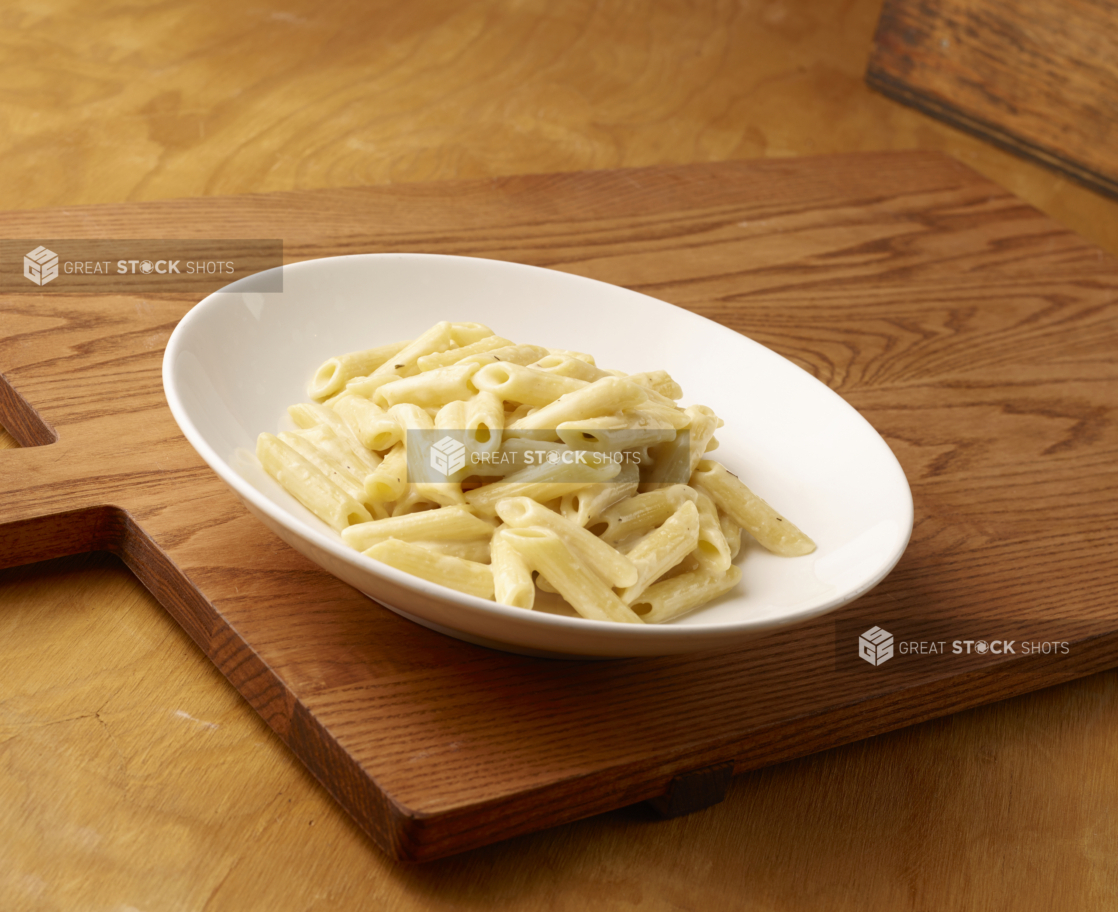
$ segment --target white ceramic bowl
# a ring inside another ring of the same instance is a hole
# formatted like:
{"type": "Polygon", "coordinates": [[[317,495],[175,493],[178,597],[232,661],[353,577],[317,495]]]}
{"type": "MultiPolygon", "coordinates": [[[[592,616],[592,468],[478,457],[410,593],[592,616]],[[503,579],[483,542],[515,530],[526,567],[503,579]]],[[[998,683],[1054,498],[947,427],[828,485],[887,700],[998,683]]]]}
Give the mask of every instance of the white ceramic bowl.
{"type": "Polygon", "coordinates": [[[418,623],[470,642],[528,654],[614,657],[679,653],[736,645],[760,634],[828,612],[861,596],[885,576],[901,556],[911,533],[914,507],[904,473],[886,443],[851,406],[796,365],[737,333],[670,304],[618,287],[561,272],[505,262],[422,254],[379,254],[320,259],[283,267],[283,293],[262,294],[230,287],[203,300],[184,317],[170,338],[163,364],[165,393],[173,415],[190,443],[261,521],[298,551],[388,608],[418,623]],[[287,427],[286,406],[306,399],[305,384],[321,362],[336,354],[415,336],[439,320],[482,322],[508,339],[592,353],[601,366],[632,372],[665,368],[684,388],[683,404],[706,403],[725,421],[716,458],[814,538],[819,549],[808,557],[782,558],[743,544],[743,583],[715,603],[669,624],[644,626],[603,622],[502,606],[412,577],[348,549],[337,534],[284,492],[250,457],[258,433],[287,427]]]}

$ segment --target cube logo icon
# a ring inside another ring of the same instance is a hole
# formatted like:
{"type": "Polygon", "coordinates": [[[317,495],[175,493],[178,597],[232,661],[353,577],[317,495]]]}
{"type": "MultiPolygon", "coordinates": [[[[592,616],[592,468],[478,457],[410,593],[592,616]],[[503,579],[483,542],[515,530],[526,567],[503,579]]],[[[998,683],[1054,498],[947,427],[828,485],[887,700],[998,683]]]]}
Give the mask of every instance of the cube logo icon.
{"type": "Polygon", "coordinates": [[[432,447],[430,455],[430,461],[432,468],[446,476],[450,476],[465,466],[466,460],[466,448],[464,444],[449,436],[445,436],[432,447]]]}
{"type": "Polygon", "coordinates": [[[24,256],[24,276],[39,286],[45,285],[57,277],[59,273],[58,255],[45,247],[40,245],[24,256]]]}
{"type": "Polygon", "coordinates": [[[894,656],[894,640],[893,635],[878,626],[874,626],[862,634],[859,638],[859,656],[872,665],[879,666],[894,656]]]}

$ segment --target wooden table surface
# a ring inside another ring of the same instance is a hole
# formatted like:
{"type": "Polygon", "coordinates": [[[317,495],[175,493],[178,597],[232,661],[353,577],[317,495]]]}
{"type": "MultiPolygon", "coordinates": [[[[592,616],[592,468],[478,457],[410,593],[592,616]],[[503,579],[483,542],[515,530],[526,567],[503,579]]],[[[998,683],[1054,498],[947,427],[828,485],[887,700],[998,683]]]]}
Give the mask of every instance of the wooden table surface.
{"type": "MultiPolygon", "coordinates": [[[[149,595],[114,558],[86,556],[0,572],[0,908],[7,909],[854,909],[1104,909],[1118,906],[1118,827],[1109,811],[1118,797],[1118,671],[738,777],[723,805],[665,823],[638,806],[419,867],[391,863],[349,820],[149,595]]],[[[127,5],[18,0],[0,10],[0,206],[5,209],[868,149],[921,147],[946,150],[1109,251],[1118,253],[1118,204],[873,94],[861,81],[880,4],[876,0],[677,4],[497,2],[194,4],[127,5]]]]}

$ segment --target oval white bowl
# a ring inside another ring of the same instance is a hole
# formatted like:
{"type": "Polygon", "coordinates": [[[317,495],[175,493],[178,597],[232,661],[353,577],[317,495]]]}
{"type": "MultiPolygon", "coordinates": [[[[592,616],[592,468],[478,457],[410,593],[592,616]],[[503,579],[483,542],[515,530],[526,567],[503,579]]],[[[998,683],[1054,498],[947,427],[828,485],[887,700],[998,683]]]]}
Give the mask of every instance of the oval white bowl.
{"type": "Polygon", "coordinates": [[[265,294],[237,290],[236,284],[203,300],[184,317],[171,336],[163,362],[164,389],[172,414],[189,442],[257,517],[293,548],[388,608],[431,629],[494,648],[539,655],[614,657],[671,654],[731,646],[833,610],[865,594],[893,568],[907,545],[913,522],[912,498],[904,473],[887,444],[849,404],[800,368],[744,336],[678,307],[620,287],[548,269],[483,259],[420,254],[372,254],[312,260],[283,267],[283,293],[265,294]],[[668,624],[647,626],[612,623],[506,607],[415,578],[355,552],[339,536],[280,488],[251,457],[258,433],[290,426],[286,406],[306,400],[306,383],[320,364],[333,355],[415,336],[439,320],[482,322],[511,340],[588,352],[604,367],[633,372],[665,368],[684,388],[683,404],[705,403],[723,419],[716,458],[815,539],[817,552],[801,558],[782,558],[743,542],[741,585],[717,602],[668,624]]]}

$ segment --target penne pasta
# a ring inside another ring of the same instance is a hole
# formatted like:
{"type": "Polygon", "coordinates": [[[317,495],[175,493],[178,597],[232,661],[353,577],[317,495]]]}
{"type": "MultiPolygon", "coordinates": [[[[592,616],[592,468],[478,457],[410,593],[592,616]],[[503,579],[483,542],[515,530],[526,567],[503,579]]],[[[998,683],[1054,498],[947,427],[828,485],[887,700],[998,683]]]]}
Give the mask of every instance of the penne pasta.
{"type": "Polygon", "coordinates": [[[627,481],[622,480],[623,475],[638,476],[636,465],[623,466],[617,477],[611,482],[595,484],[581,490],[563,496],[560,511],[563,516],[580,526],[585,527],[605,510],[617,503],[636,494],[638,485],[637,478],[627,481]]]}
{"type": "Polygon", "coordinates": [[[674,485],[668,487],[637,495],[608,508],[597,518],[599,523],[606,523],[606,528],[599,533],[603,541],[612,544],[635,534],[642,534],[663,522],[680,508],[685,500],[695,501],[698,493],[684,485],[674,485]]]}
{"type": "Polygon", "coordinates": [[[637,410],[626,410],[617,414],[562,423],[557,426],[556,432],[560,440],[570,446],[603,451],[633,451],[674,439],[677,433],[675,428],[637,410]]]}
{"type": "Polygon", "coordinates": [[[443,367],[454,365],[473,355],[487,352],[511,345],[510,341],[495,335],[491,335],[463,347],[458,347],[441,352],[419,357],[416,362],[419,371],[424,372],[443,367]]]}
{"type": "Polygon", "coordinates": [[[258,437],[256,454],[265,470],[304,506],[325,522],[337,530],[342,530],[354,524],[372,521],[372,516],[364,505],[346,493],[297,452],[273,435],[264,432],[258,437]]]}
{"type": "Polygon", "coordinates": [[[671,377],[665,370],[656,370],[654,371],[632,374],[627,377],[629,381],[637,384],[669,400],[679,400],[683,394],[681,387],[671,377]]]}
{"type": "Polygon", "coordinates": [[[658,528],[644,536],[627,554],[628,559],[637,567],[638,577],[633,584],[621,589],[619,594],[623,602],[630,604],[654,582],[696,549],[699,539],[700,519],[694,502],[687,501],[658,528]]]}
{"type": "Polygon", "coordinates": [[[323,424],[294,432],[308,440],[318,449],[328,453],[351,472],[354,476],[362,479],[368,474],[375,470],[381,461],[381,457],[362,446],[352,436],[339,434],[332,426],[323,424]]]}
{"type": "Polygon", "coordinates": [[[735,559],[740,551],[741,545],[741,526],[736,523],[726,514],[719,510],[719,522],[730,553],[731,560],[735,559]]]}
{"type": "Polygon", "coordinates": [[[370,377],[392,376],[401,378],[415,372],[417,360],[422,356],[444,351],[452,346],[451,323],[443,321],[436,324],[407,345],[392,358],[388,360],[371,373],[370,377]]]}
{"type": "Polygon", "coordinates": [[[565,395],[548,405],[520,419],[510,426],[514,429],[532,430],[556,428],[561,424],[609,415],[647,401],[647,395],[641,387],[613,377],[605,377],[574,392],[565,395]]]}
{"type": "Polygon", "coordinates": [[[505,417],[502,400],[494,392],[483,391],[466,401],[463,426],[466,431],[474,452],[478,454],[490,454],[490,461],[493,454],[500,451],[502,442],[505,417]]]}
{"type": "Polygon", "coordinates": [[[792,523],[779,515],[765,501],[758,497],[742,482],[719,463],[703,459],[698,465],[692,477],[692,485],[707,493],[717,506],[756,539],[767,550],[786,556],[797,556],[810,553],[815,550],[815,543],[792,523]]]}
{"type": "Polygon", "coordinates": [[[432,430],[435,426],[434,420],[430,415],[427,410],[413,403],[402,403],[390,407],[387,412],[405,431],[412,430],[432,430]]]}
{"type": "Polygon", "coordinates": [[[411,543],[433,552],[489,565],[491,561],[491,541],[483,539],[473,539],[471,540],[418,540],[411,543]]]}
{"type": "Polygon", "coordinates": [[[592,366],[596,366],[596,361],[594,357],[587,353],[558,349],[549,348],[547,351],[548,355],[559,356],[570,359],[580,360],[592,366]]]}
{"type": "Polygon", "coordinates": [[[390,516],[398,517],[434,509],[442,505],[440,502],[430,500],[420,489],[419,485],[409,483],[402,494],[394,502],[382,503],[373,503],[372,508],[383,507],[387,511],[391,506],[390,516]]]}
{"type": "Polygon", "coordinates": [[[380,541],[392,538],[407,541],[423,541],[489,539],[494,531],[493,525],[477,517],[463,506],[450,506],[407,515],[353,525],[342,531],[342,537],[350,546],[363,551],[380,541]]]}
{"type": "Polygon", "coordinates": [[[595,620],[606,620],[633,623],[644,623],[604,582],[574,559],[569,549],[553,531],[537,528],[505,529],[504,537],[521,555],[529,567],[544,576],[573,608],[584,617],[595,620]]]}
{"type": "Polygon", "coordinates": [[[360,504],[365,500],[365,491],[363,483],[342,463],[326,452],[317,448],[311,441],[302,436],[288,432],[281,432],[277,438],[312,464],[332,482],[360,504]]]}
{"type": "Polygon", "coordinates": [[[649,400],[624,412],[634,428],[654,428],[679,430],[689,427],[692,418],[686,412],[679,409],[672,403],[663,403],[649,400]]]}
{"type": "Polygon", "coordinates": [[[530,610],[534,607],[535,589],[530,568],[522,555],[508,540],[506,530],[498,530],[493,536],[491,544],[491,568],[494,584],[494,597],[497,602],[511,606],[530,610]]]}
{"type": "Polygon", "coordinates": [[[559,498],[593,484],[593,481],[582,482],[540,481],[498,485],[499,491],[488,491],[491,485],[475,489],[466,494],[466,501],[480,516],[496,516],[496,505],[499,501],[508,497],[525,496],[542,503],[552,499],[559,498]]]}
{"type": "Polygon", "coordinates": [[[733,589],[740,582],[742,574],[740,568],[731,565],[724,574],[712,574],[704,570],[695,570],[655,584],[647,589],[631,606],[636,614],[649,624],[665,622],[686,614],[733,589]]]}
{"type": "Polygon", "coordinates": [[[493,335],[492,330],[482,324],[469,322],[455,322],[450,324],[450,334],[453,344],[460,348],[465,347],[482,339],[493,335]]]}
{"type": "Polygon", "coordinates": [[[354,378],[367,376],[407,346],[407,341],[382,346],[368,350],[350,353],[329,359],[320,366],[309,382],[307,392],[312,399],[322,400],[335,394],[344,389],[348,381],[354,378]]]}
{"type": "Polygon", "coordinates": [[[722,424],[712,410],[704,406],[691,406],[684,410],[690,418],[688,447],[690,462],[690,475],[695,469],[705,453],[709,450],[717,447],[717,442],[714,438],[714,432],[722,424]]]}
{"type": "Polygon", "coordinates": [[[530,364],[547,355],[547,350],[538,346],[521,344],[517,345],[511,345],[472,355],[465,358],[459,363],[474,363],[480,366],[498,363],[510,363],[520,365],[530,364]]]}
{"type": "Polygon", "coordinates": [[[420,373],[411,377],[399,379],[378,387],[372,397],[372,401],[385,408],[402,403],[416,404],[424,408],[438,408],[449,403],[467,399],[476,394],[477,390],[470,380],[479,368],[473,364],[461,364],[420,373]]]}
{"type": "Polygon", "coordinates": [[[493,575],[488,565],[433,552],[413,543],[388,538],[362,552],[367,556],[407,573],[482,599],[492,599],[494,594],[493,575]]]}
{"type": "Polygon", "coordinates": [[[287,411],[294,423],[301,429],[307,429],[322,425],[328,425],[339,434],[350,437],[354,436],[345,420],[331,408],[317,403],[299,403],[289,407],[287,411]]]}
{"type": "Polygon", "coordinates": [[[621,587],[635,585],[638,580],[638,570],[632,561],[580,526],[525,497],[514,497],[499,501],[496,508],[497,514],[511,529],[533,527],[546,529],[559,536],[566,546],[579,555],[586,565],[612,586],[621,587]]]}
{"type": "Polygon", "coordinates": [[[536,407],[546,406],[566,393],[574,392],[589,385],[586,381],[570,378],[525,366],[506,363],[493,363],[480,368],[473,378],[474,385],[480,390],[485,390],[498,396],[505,401],[525,404],[536,407]]]}
{"type": "Polygon", "coordinates": [[[408,486],[406,479],[406,448],[404,442],[399,442],[385,456],[375,471],[365,478],[364,483],[368,502],[374,503],[395,501],[404,494],[408,486]]]}
{"type": "Polygon", "coordinates": [[[529,366],[562,376],[592,382],[611,375],[592,364],[580,359],[558,354],[549,354],[529,366]]]}
{"type": "Polygon", "coordinates": [[[433,420],[435,429],[453,430],[463,428],[466,422],[467,406],[465,400],[456,400],[448,403],[438,409],[433,420]]]}
{"type": "Polygon", "coordinates": [[[698,509],[699,523],[699,532],[697,545],[694,554],[700,566],[710,574],[724,574],[730,566],[732,558],[729,545],[723,533],[718,511],[713,502],[705,493],[700,491],[695,502],[698,509]]]}
{"type": "Polygon", "coordinates": [[[705,405],[677,406],[684,390],[665,370],[630,373],[599,367],[589,354],[512,342],[479,323],[442,321],[414,339],[336,356],[320,365],[308,382],[309,401],[288,408],[297,430],[259,436],[256,453],[265,470],[309,510],[340,533],[342,541],[366,557],[460,592],[525,610],[555,610],[554,600],[536,601],[536,590],[557,594],[583,619],[633,624],[669,622],[734,589],[742,573],[732,562],[741,550],[742,528],[777,554],[800,555],[814,550],[813,542],[721,465],[703,457],[718,446],[714,434],[723,422],[705,405]]]}
{"type": "Polygon", "coordinates": [[[403,431],[398,422],[377,405],[365,398],[352,394],[342,396],[332,402],[331,409],[342,417],[354,437],[370,451],[380,451],[389,449],[402,440],[403,431]]]}

